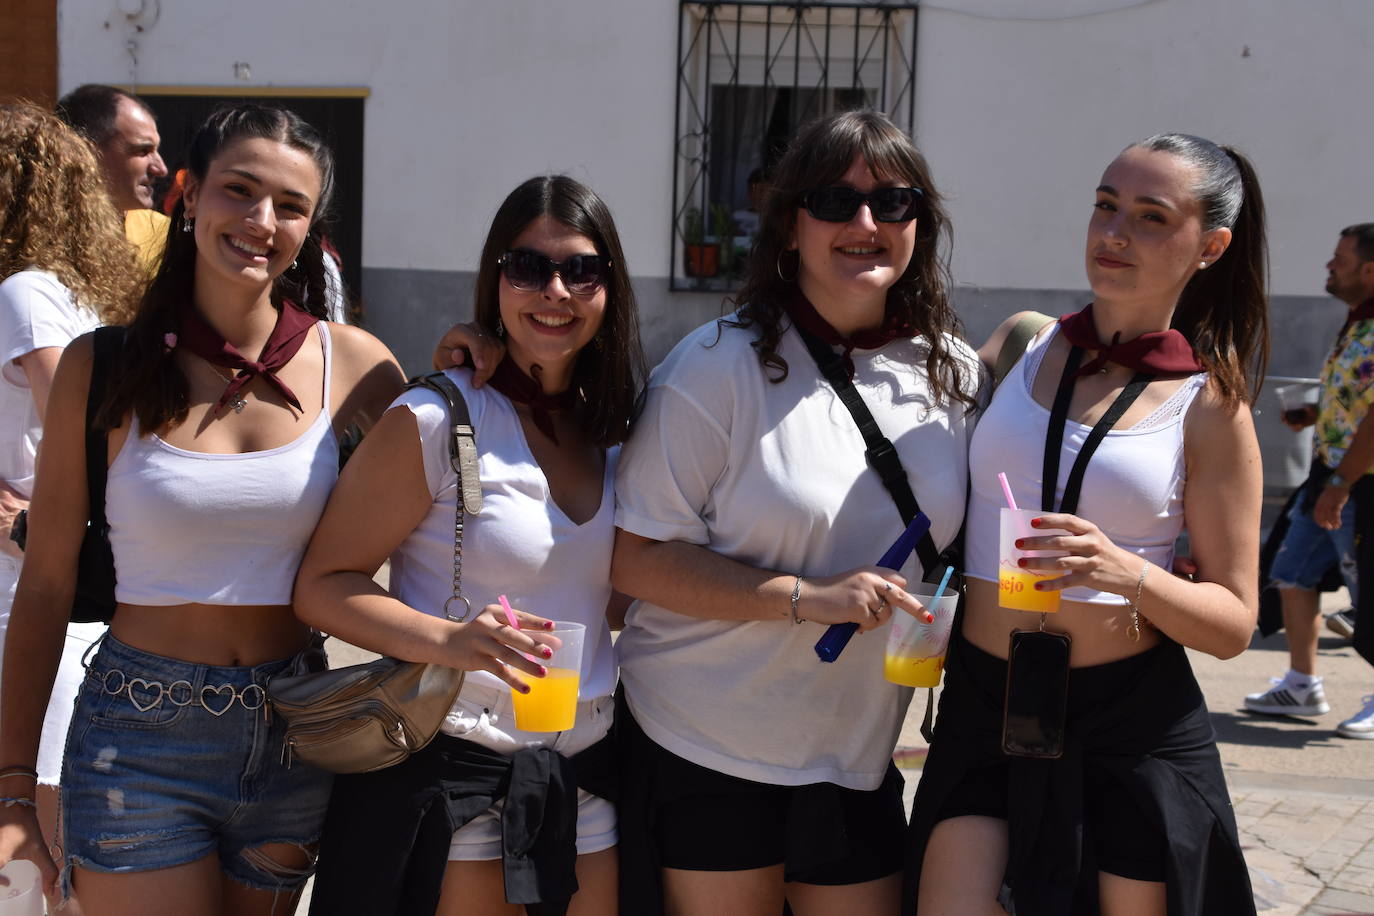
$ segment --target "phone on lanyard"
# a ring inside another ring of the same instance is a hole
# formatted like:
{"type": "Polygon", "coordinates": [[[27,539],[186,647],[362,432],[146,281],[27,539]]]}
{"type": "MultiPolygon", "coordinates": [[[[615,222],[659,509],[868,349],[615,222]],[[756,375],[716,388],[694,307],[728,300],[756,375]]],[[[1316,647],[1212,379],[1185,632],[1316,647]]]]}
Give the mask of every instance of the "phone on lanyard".
{"type": "Polygon", "coordinates": [[[1016,630],[1010,636],[1002,738],[1002,749],[1007,755],[1053,759],[1061,757],[1064,751],[1071,638],[1066,634],[1035,630],[1016,630]]]}

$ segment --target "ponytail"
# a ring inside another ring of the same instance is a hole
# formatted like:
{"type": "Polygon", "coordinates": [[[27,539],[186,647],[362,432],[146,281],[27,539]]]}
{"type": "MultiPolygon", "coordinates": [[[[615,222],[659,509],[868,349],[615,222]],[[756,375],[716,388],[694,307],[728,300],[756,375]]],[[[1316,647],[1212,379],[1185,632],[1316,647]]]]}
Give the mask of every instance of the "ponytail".
{"type": "Polygon", "coordinates": [[[1197,193],[1203,212],[1204,231],[1229,227],[1233,238],[1220,258],[1204,270],[1197,270],[1183,291],[1172,324],[1188,338],[1210,375],[1224,405],[1233,406],[1258,398],[1269,356],[1267,232],[1263,197],[1254,168],[1246,157],[1231,147],[1222,147],[1202,138],[1169,133],[1144,140],[1136,146],[1176,154],[1197,169],[1199,177],[1197,193]]]}

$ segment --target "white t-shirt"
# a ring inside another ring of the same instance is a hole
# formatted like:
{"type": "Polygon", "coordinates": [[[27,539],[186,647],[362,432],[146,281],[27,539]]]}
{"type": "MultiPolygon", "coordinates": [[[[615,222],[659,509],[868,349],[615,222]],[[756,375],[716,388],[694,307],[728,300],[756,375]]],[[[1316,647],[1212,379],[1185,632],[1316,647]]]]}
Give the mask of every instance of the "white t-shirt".
{"type": "MultiPolygon", "coordinates": [[[[617,526],[646,538],[694,543],[750,565],[819,578],[876,562],[905,527],[892,499],[864,458],[864,442],[851,416],[819,372],[794,330],[784,332],[779,349],[791,370],[784,382],[771,384],[750,345],[757,331],[719,326],[714,321],[689,334],[652,374],[646,406],[624,451],[617,482],[617,526]]],[[[646,735],[675,755],[726,774],[781,786],[826,782],[872,791],[883,777],[913,691],[885,681],[882,670],[885,629],[855,636],[835,663],[821,663],[812,648],[826,628],[813,622],[795,626],[780,614],[776,620],[743,622],[685,616],[641,600],[633,606],[618,644],[627,698],[646,735]]],[[[960,404],[936,407],[925,379],[926,344],[908,338],[871,351],[854,350],[855,384],[883,432],[894,443],[939,549],[951,543],[962,523],[967,480],[967,448],[975,417],[960,404]]],[[[978,359],[963,343],[949,344],[967,365],[970,390],[979,382],[978,359]]],[[[901,571],[910,583],[923,577],[914,554],[901,571]]]]}
{"type": "MultiPolygon", "coordinates": [[[[448,375],[463,392],[476,434],[483,499],[481,514],[464,518],[462,592],[476,612],[505,593],[513,607],[555,620],[579,622],[586,626],[579,691],[582,702],[610,695],[617,682],[616,664],[605,612],[610,595],[610,565],[614,534],[614,472],[618,449],[607,452],[601,503],[596,515],[582,525],[574,524],[553,501],[545,475],[530,450],[513,404],[489,385],[473,390],[467,370],[449,370],[448,375]]],[[[429,513],[391,557],[391,592],[412,608],[439,616],[452,592],[456,476],[449,463],[449,419],[447,405],[436,392],[418,388],[404,392],[393,404],[409,407],[418,424],[427,483],[434,500],[429,513]]],[[[487,671],[469,672],[466,683],[508,689],[505,684],[487,671]]]]}
{"type": "Polygon", "coordinates": [[[97,327],[100,321],[94,313],[76,305],[68,289],[50,272],[26,268],[0,282],[0,406],[0,477],[22,495],[31,496],[37,447],[43,432],[25,373],[15,360],[37,350],[47,348],[64,348],[76,337],[97,327]]]}

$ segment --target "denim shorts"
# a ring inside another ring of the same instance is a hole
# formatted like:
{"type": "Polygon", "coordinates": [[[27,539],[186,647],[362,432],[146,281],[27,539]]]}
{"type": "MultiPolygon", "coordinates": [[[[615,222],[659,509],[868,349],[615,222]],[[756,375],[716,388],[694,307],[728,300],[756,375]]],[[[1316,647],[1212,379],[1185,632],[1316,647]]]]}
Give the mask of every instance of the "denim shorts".
{"type": "Polygon", "coordinates": [[[319,670],[322,656],[314,647],[293,657],[250,667],[220,667],[201,665],[143,652],[106,635],[90,664],[72,718],[63,769],[61,798],[67,865],[107,873],[138,872],[183,865],[216,853],[226,876],[253,889],[292,891],[306,882],[314,866],[291,870],[273,862],[258,848],[267,844],[312,845],[319,840],[333,775],[300,763],[283,766],[284,721],[271,715],[263,686],[271,675],[319,670]]]}
{"type": "Polygon", "coordinates": [[[1348,498],[1342,510],[1339,529],[1329,531],[1319,526],[1312,517],[1309,502],[1304,496],[1295,501],[1288,515],[1289,526],[1284,539],[1270,566],[1270,578],[1278,587],[1295,587],[1311,590],[1318,587],[1327,569],[1338,563],[1342,578],[1348,588],[1352,604],[1356,603],[1358,583],[1355,555],[1355,501],[1348,498]]]}

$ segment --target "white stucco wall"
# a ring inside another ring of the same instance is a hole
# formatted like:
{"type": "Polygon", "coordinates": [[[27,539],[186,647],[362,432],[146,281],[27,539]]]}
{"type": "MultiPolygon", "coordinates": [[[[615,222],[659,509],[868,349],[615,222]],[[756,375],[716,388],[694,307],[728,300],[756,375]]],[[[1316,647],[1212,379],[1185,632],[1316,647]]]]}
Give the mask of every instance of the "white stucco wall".
{"type": "MultiPolygon", "coordinates": [[[[1355,81],[1374,38],[1374,5],[1365,0],[1156,0],[1129,7],[1127,0],[945,0],[921,13],[917,131],[954,214],[956,279],[985,287],[1081,288],[1081,246],[1092,193],[1104,164],[1128,141],[1162,129],[1196,132],[1243,147],[1257,163],[1269,198],[1275,293],[1318,294],[1337,228],[1374,217],[1367,163],[1374,127],[1363,112],[1366,91],[1355,81]],[[1092,9],[1110,11],[1051,21],[1005,20],[986,15],[1069,15],[1092,9]]],[[[240,0],[232,5],[163,1],[161,14],[137,33],[124,26],[119,8],[138,9],[138,0],[59,0],[60,89],[90,81],[166,85],[235,85],[234,62],[250,63],[253,86],[367,86],[364,266],[471,271],[490,215],[509,188],[533,173],[567,170],[597,188],[615,211],[636,274],[667,275],[677,12],[676,0],[465,0],[402,0],[385,6],[317,0],[240,0]],[[125,45],[136,40],[136,71],[125,45]]]]}

